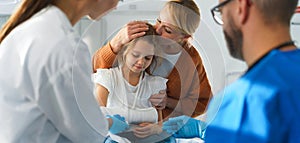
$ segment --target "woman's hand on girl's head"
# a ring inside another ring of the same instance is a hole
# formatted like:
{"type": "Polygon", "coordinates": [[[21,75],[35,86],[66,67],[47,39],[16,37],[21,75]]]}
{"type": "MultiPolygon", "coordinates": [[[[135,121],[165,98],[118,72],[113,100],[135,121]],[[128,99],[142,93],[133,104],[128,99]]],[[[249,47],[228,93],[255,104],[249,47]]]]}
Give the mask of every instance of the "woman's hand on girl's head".
{"type": "Polygon", "coordinates": [[[116,36],[115,35],[111,41],[110,40],[110,45],[114,53],[118,53],[122,48],[125,44],[129,43],[130,41],[134,39],[142,36],[145,35],[145,31],[146,31],[149,29],[147,24],[146,26],[146,22],[142,21],[132,21],[127,24],[118,32],[116,36]]]}

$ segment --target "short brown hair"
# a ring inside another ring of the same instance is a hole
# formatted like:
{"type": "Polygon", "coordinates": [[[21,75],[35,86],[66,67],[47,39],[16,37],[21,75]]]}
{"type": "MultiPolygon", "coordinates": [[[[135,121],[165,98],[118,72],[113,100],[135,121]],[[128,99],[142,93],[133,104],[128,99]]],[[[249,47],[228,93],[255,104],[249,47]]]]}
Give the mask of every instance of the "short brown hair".
{"type": "Polygon", "coordinates": [[[264,18],[266,23],[277,22],[281,23],[282,24],[290,25],[290,21],[292,16],[294,13],[297,6],[298,0],[252,0],[252,1],[258,8],[264,18]]]}

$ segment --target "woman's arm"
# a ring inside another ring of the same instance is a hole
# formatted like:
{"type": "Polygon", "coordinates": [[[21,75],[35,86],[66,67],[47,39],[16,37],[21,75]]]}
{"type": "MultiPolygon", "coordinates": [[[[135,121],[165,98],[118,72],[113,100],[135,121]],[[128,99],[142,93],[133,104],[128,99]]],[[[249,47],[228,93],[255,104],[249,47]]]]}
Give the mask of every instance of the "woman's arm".
{"type": "Polygon", "coordinates": [[[201,61],[196,66],[196,70],[197,70],[193,77],[194,80],[192,80],[190,85],[189,90],[186,95],[182,98],[180,99],[181,111],[182,109],[184,115],[189,115],[193,117],[194,117],[198,116],[204,113],[207,107],[209,100],[212,95],[211,89],[207,76],[205,69],[201,61]],[[188,111],[192,109],[194,108],[195,108],[193,112],[188,111]],[[191,115],[189,114],[192,113],[191,115]]]}
{"type": "Polygon", "coordinates": [[[92,64],[93,66],[93,72],[96,73],[97,71],[97,69],[102,68],[111,68],[115,60],[117,55],[113,52],[109,43],[107,44],[98,50],[97,50],[93,56],[92,64]]]}
{"type": "Polygon", "coordinates": [[[207,76],[204,66],[200,57],[196,50],[192,46],[190,50],[189,48],[186,53],[182,53],[183,58],[176,63],[176,69],[171,72],[168,78],[169,79],[168,86],[167,95],[168,95],[166,108],[164,111],[164,115],[165,117],[169,115],[172,117],[183,115],[192,116],[196,116],[202,114],[205,110],[208,102],[212,94],[210,85],[207,76]]]}

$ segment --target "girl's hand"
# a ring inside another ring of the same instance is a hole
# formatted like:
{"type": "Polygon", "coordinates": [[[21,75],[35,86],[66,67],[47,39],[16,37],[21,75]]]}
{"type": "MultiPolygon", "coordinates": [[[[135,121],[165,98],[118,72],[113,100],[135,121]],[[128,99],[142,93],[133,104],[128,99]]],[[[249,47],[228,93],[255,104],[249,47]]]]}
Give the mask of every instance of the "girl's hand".
{"type": "Polygon", "coordinates": [[[153,123],[141,123],[140,125],[133,130],[135,136],[140,137],[138,138],[143,138],[147,137],[151,135],[158,134],[162,132],[162,127],[160,125],[153,123]]]}

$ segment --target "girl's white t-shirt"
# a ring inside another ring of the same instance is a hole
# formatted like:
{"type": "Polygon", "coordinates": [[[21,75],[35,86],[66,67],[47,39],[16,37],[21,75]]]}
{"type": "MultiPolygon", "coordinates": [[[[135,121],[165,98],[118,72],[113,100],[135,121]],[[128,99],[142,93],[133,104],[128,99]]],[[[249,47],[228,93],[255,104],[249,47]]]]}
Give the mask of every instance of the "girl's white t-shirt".
{"type": "Polygon", "coordinates": [[[167,88],[166,84],[168,80],[162,77],[156,76],[151,76],[145,72],[144,76],[141,76],[138,84],[135,86],[130,85],[122,75],[121,67],[116,67],[109,69],[97,69],[97,71],[94,75],[94,82],[101,85],[106,88],[109,92],[107,103],[107,107],[100,107],[104,113],[108,115],[119,114],[122,116],[124,116],[128,123],[153,122],[157,122],[158,117],[156,109],[152,106],[149,100],[150,96],[157,93],[161,90],[165,90],[167,88]]]}

